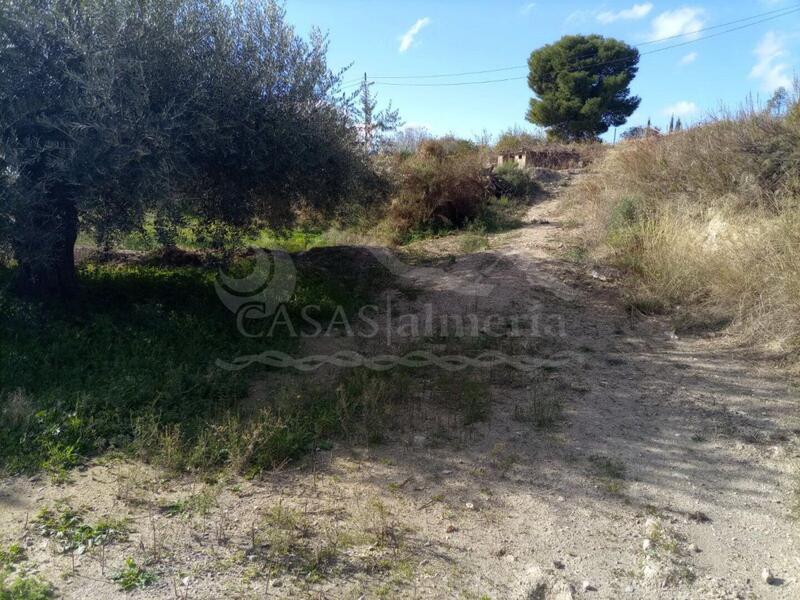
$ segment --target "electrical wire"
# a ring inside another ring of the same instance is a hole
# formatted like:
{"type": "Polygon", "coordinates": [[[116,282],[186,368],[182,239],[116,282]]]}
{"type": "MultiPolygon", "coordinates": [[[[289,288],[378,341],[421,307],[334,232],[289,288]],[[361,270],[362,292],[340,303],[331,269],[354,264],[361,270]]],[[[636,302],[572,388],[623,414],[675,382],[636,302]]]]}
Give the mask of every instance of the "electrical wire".
{"type": "MultiPolygon", "coordinates": [[[[790,7],[785,7],[732,21],[687,32],[644,42],[634,46],[639,47],[650,45],[735,25],[741,23],[745,24],[725,31],[641,53],[641,56],[653,54],[688,45],[716,37],[800,12],[800,5],[796,4],[790,7]],[[755,19],[760,19],[751,23],[746,23],[755,19]]],[[[395,83],[379,81],[385,79],[429,79],[451,77],[458,77],[526,69],[527,65],[454,73],[420,75],[388,76],[375,76],[367,79],[379,85],[390,86],[437,87],[449,87],[463,85],[481,85],[526,79],[528,76],[494,79],[471,82],[453,82],[426,84],[422,83],[395,83]]],[[[364,80],[359,78],[344,82],[343,88],[358,87],[364,80]]],[[[621,61],[619,59],[593,65],[586,65],[583,67],[603,66],[621,61]]]]}

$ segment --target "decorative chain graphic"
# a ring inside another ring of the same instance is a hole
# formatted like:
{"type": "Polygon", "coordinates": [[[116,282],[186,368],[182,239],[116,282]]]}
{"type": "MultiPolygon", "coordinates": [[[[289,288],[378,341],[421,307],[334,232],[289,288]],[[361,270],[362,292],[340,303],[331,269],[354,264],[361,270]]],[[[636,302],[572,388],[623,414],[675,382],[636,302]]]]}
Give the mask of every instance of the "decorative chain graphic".
{"type": "Polygon", "coordinates": [[[258,354],[238,357],[230,361],[217,360],[217,366],[227,370],[236,371],[245,369],[255,364],[259,364],[275,368],[291,368],[305,372],[314,371],[325,365],[348,368],[365,367],[373,370],[384,371],[398,366],[416,368],[435,366],[448,371],[460,371],[469,368],[477,368],[486,369],[504,365],[522,371],[534,371],[544,368],[556,368],[568,361],[580,360],[580,356],[568,351],[547,359],[528,356],[511,356],[495,351],[483,353],[473,358],[460,355],[451,355],[439,356],[426,351],[413,351],[401,356],[388,354],[369,357],[353,351],[342,351],[329,355],[318,355],[296,358],[279,351],[269,350],[258,354]]]}

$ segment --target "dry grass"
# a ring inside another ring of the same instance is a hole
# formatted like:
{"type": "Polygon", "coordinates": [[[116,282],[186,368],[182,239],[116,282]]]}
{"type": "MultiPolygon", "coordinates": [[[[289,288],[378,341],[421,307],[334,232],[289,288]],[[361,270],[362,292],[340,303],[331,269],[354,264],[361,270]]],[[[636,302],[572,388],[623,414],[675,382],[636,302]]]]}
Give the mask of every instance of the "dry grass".
{"type": "Polygon", "coordinates": [[[800,310],[800,129],[789,120],[751,110],[734,115],[725,115],[682,133],[621,144],[597,165],[596,172],[578,184],[572,206],[587,222],[596,252],[609,257],[638,276],[629,295],[632,306],[645,312],[672,311],[681,327],[728,325],[746,340],[773,351],[795,353],[800,347],[800,322],[795,318],[800,310]]]}
{"type": "Polygon", "coordinates": [[[397,168],[397,176],[399,181],[398,192],[393,198],[389,211],[390,220],[399,232],[434,226],[461,226],[478,215],[487,195],[486,181],[483,172],[483,160],[480,150],[471,143],[453,139],[444,138],[424,142],[417,153],[401,161],[397,168]]]}

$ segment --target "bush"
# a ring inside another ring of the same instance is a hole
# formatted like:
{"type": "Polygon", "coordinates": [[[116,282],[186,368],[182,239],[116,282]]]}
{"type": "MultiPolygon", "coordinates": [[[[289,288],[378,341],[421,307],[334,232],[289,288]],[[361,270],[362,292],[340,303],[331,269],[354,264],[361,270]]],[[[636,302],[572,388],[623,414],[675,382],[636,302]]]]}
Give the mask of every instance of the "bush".
{"type": "Polygon", "coordinates": [[[494,173],[496,177],[500,180],[500,184],[506,192],[506,195],[513,199],[528,199],[533,196],[539,191],[539,187],[537,183],[530,173],[518,167],[517,163],[511,162],[505,162],[496,169],[494,173]]]}
{"type": "Polygon", "coordinates": [[[447,138],[423,142],[415,154],[400,162],[396,169],[398,188],[389,210],[390,219],[401,236],[417,229],[461,227],[478,215],[487,198],[487,181],[480,152],[475,145],[466,141],[447,138]]]}

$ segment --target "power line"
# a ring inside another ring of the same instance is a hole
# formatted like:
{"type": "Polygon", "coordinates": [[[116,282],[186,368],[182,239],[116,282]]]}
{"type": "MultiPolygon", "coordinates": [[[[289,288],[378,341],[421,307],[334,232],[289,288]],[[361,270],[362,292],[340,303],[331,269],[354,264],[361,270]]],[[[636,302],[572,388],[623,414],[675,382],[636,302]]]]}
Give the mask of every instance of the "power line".
{"type": "MultiPolygon", "coordinates": [[[[792,6],[765,12],[720,24],[702,28],[637,44],[635,48],[660,43],[726,27],[757,19],[761,20],[715,34],[698,38],[652,51],[644,52],[640,55],[645,55],[683,46],[700,41],[783,17],[800,11],[800,3],[792,6]]],[[[526,69],[527,65],[514,66],[483,70],[454,73],[419,75],[387,76],[374,76],[369,79],[380,85],[410,85],[423,87],[434,86],[475,85],[524,79],[526,77],[508,78],[474,82],[432,84],[393,83],[377,81],[384,79],[430,79],[452,77],[459,77],[526,69]]],[[[345,87],[355,84],[359,84],[363,81],[360,77],[343,83],[345,87]]],[[[601,63],[596,66],[601,66],[607,63],[601,63]]],[[[618,61],[610,61],[609,65],[618,61]]]]}
{"type": "MultiPolygon", "coordinates": [[[[781,17],[800,12],[800,7],[796,7],[786,12],[719,32],[694,39],[670,45],[640,53],[640,56],[646,56],[689,45],[755,26],[781,17]]],[[[528,78],[524,76],[463,82],[427,83],[405,82],[399,83],[395,82],[375,81],[372,77],[370,82],[383,86],[410,87],[451,87],[489,84],[523,80],[528,78]]],[[[595,68],[610,65],[629,60],[629,58],[623,58],[592,64],[584,65],[573,71],[579,71],[588,68],[595,68]]],[[[488,70],[481,73],[494,72],[493,70],[488,70]]],[[[503,70],[510,70],[510,67],[503,70]]]]}

